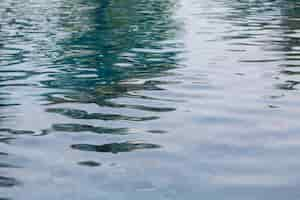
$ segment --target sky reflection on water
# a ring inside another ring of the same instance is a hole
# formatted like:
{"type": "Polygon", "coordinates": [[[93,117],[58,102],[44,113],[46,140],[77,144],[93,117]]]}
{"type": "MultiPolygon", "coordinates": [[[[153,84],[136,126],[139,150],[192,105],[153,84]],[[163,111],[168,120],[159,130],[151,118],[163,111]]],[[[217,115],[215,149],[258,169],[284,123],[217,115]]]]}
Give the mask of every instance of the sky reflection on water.
{"type": "Polygon", "coordinates": [[[259,1],[213,0],[160,0],[140,1],[94,0],[88,1],[40,0],[22,1],[2,0],[0,7],[0,199],[65,199],[210,199],[284,199],[298,199],[300,177],[297,173],[300,165],[298,159],[300,143],[298,119],[300,115],[298,104],[299,100],[300,28],[298,24],[300,17],[300,3],[295,1],[271,0],[259,1]]]}

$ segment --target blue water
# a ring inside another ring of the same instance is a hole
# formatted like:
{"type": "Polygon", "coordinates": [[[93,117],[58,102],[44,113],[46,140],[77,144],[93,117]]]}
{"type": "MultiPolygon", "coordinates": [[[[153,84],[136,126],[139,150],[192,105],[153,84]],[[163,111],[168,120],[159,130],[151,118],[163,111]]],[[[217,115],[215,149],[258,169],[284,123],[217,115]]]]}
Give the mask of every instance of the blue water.
{"type": "Polygon", "coordinates": [[[250,200],[283,199],[296,200],[300,199],[300,122],[300,2],[291,0],[95,0],[0,0],[0,200],[122,200],[126,199],[193,200],[250,200]]]}

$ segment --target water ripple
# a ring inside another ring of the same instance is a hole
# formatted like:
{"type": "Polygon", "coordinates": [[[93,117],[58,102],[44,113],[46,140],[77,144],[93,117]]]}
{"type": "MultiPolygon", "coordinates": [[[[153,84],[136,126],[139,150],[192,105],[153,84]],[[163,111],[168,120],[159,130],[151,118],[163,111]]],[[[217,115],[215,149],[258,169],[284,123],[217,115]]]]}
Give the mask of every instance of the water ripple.
{"type": "Polygon", "coordinates": [[[26,0],[22,1],[2,0],[0,5],[0,190],[6,195],[0,199],[8,199],[63,199],[197,199],[202,196],[208,199],[283,199],[287,197],[297,200],[300,181],[298,156],[300,141],[299,135],[300,31],[300,3],[294,0],[266,0],[262,1],[236,0],[100,0],[26,0]]]}

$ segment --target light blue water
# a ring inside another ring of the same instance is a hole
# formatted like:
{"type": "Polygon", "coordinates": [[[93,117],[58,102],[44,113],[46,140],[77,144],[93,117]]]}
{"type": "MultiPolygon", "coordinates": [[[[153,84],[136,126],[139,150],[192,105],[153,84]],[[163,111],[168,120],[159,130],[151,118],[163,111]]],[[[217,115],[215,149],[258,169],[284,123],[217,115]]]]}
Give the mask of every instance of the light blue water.
{"type": "Polygon", "coordinates": [[[296,200],[300,198],[300,160],[300,104],[300,2],[289,0],[138,0],[85,0],[0,0],[0,199],[29,200],[122,200],[126,199],[197,200],[250,200],[283,199],[296,200]]]}

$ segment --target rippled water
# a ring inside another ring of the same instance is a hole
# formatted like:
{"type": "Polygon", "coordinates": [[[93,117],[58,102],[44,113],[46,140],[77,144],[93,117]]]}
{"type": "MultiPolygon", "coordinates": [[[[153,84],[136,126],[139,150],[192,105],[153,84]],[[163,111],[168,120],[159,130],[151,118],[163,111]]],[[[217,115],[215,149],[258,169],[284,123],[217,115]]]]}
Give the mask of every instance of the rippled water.
{"type": "Polygon", "coordinates": [[[0,199],[90,200],[109,199],[229,199],[299,199],[300,173],[300,135],[299,110],[300,92],[300,2],[289,0],[129,0],[122,1],[112,0],[29,0],[20,1],[10,0],[1,0],[0,6],[0,199]]]}

